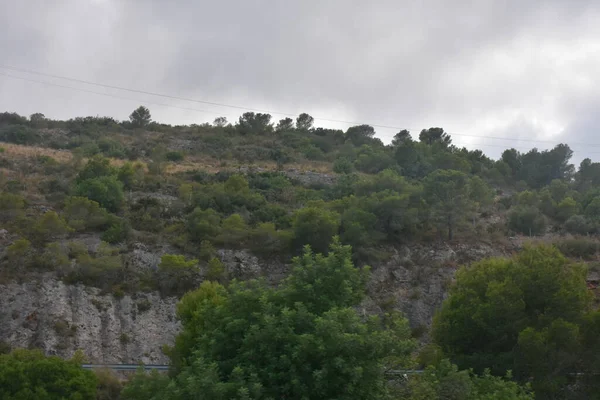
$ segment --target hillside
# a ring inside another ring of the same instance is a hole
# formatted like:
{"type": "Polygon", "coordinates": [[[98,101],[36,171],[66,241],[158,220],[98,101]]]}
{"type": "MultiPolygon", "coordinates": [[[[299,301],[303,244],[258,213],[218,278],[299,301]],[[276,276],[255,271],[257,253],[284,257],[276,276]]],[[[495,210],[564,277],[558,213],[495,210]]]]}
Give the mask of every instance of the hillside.
{"type": "Polygon", "coordinates": [[[176,299],[207,279],[220,282],[263,276],[274,285],[288,274],[292,257],[297,256],[308,243],[314,252],[327,252],[335,234],[352,247],[354,263],[373,267],[366,300],[360,305],[366,314],[398,309],[408,316],[414,337],[425,339],[434,312],[440,305],[458,267],[489,256],[508,255],[521,248],[525,239],[554,243],[570,258],[587,261],[594,281],[600,224],[600,164],[585,159],[577,170],[569,163],[572,153],[565,143],[547,151],[520,152],[508,148],[499,160],[489,159],[482,151],[453,147],[451,137],[440,128],[427,128],[413,137],[406,131],[399,132],[391,145],[384,145],[367,124],[341,131],[313,127],[312,117],[306,114],[272,123],[270,115],[245,113],[232,125],[219,118],[212,124],[173,127],[151,121],[149,111],[140,107],[127,122],[96,116],[56,122],[36,113],[28,118],[9,113],[0,114],[0,297],[4,310],[0,318],[0,341],[10,347],[42,347],[47,353],[69,356],[80,347],[94,360],[105,362],[167,362],[160,346],[171,343],[179,327],[174,314],[176,299]]]}

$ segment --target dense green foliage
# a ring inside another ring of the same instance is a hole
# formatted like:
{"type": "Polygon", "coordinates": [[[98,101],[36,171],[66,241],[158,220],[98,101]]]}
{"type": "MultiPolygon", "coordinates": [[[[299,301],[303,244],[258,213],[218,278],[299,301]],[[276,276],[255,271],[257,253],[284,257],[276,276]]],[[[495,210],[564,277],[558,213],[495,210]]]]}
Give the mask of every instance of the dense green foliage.
{"type": "Polygon", "coordinates": [[[77,362],[63,360],[57,357],[45,357],[40,351],[16,350],[8,354],[0,355],[0,398],[4,400],[96,400],[96,377],[92,372],[83,370],[77,362]]]}
{"type": "Polygon", "coordinates": [[[590,348],[598,348],[600,337],[590,334],[597,331],[598,312],[591,309],[591,296],[586,285],[586,271],[583,266],[569,263],[555,247],[527,247],[513,259],[492,259],[479,262],[458,272],[455,286],[450,291],[450,296],[434,319],[433,332],[434,341],[462,368],[472,367],[479,371],[489,368],[497,375],[513,369],[515,378],[522,381],[533,380],[533,387],[539,398],[567,398],[567,386],[570,372],[594,372],[599,361],[598,354],[589,354],[590,348]]]}
{"type": "MultiPolygon", "coordinates": [[[[351,261],[351,249],[335,240],[328,256],[314,255],[307,247],[302,257],[295,258],[292,275],[277,289],[270,288],[260,281],[234,282],[227,287],[206,280],[198,290],[187,293],[178,305],[178,312],[183,328],[171,353],[174,368],[172,381],[147,399],[193,399],[200,395],[208,399],[302,399],[306,398],[381,399],[388,393],[383,367],[394,367],[407,364],[414,345],[406,320],[395,315],[362,319],[352,307],[358,304],[363,296],[368,270],[355,268],[351,261]]],[[[131,385],[140,393],[149,393],[143,388],[156,382],[138,377],[131,385]]],[[[128,399],[138,399],[132,389],[128,399]]]]}
{"type": "MultiPolygon", "coordinates": [[[[117,296],[141,290],[160,290],[163,295],[185,295],[179,310],[184,329],[172,353],[174,368],[171,378],[139,377],[124,391],[125,398],[187,398],[200,392],[207,398],[383,398],[389,389],[381,372],[383,366],[407,365],[412,342],[406,322],[393,314],[371,319],[359,317],[353,309],[362,299],[366,270],[352,266],[388,260],[397,245],[426,241],[485,241],[503,243],[510,236],[570,235],[553,241],[564,256],[590,261],[598,257],[600,224],[600,163],[584,160],[577,171],[570,161],[573,151],[564,143],[544,152],[536,149],[523,153],[508,148],[497,161],[480,152],[454,146],[450,135],[439,127],[424,129],[413,138],[407,130],[398,131],[390,145],[383,144],[370,125],[351,126],[344,131],[314,127],[314,120],[308,113],[274,122],[269,114],[246,112],[233,125],[218,117],[213,124],[171,126],[152,121],[149,109],[139,106],[126,122],[98,116],[55,121],[36,113],[28,118],[4,112],[0,116],[0,224],[6,231],[6,245],[0,261],[1,278],[22,278],[32,271],[53,271],[66,282],[94,285],[117,296]],[[276,290],[259,281],[240,283],[223,262],[223,249],[248,249],[266,262],[273,260],[294,264],[292,276],[276,290]],[[158,264],[145,269],[131,268],[131,251],[146,248],[164,255],[158,264]],[[307,243],[319,256],[302,250],[307,243]]],[[[432,335],[443,352],[422,376],[411,379],[402,398],[530,398],[523,388],[504,378],[509,369],[518,382],[532,381],[538,398],[565,397],[569,373],[598,371],[600,317],[592,311],[582,268],[571,264],[553,248],[531,248],[511,260],[487,260],[459,273],[456,285],[436,320],[432,335]],[[445,355],[463,371],[437,359],[445,355]]],[[[588,391],[595,383],[582,378],[588,391]]],[[[105,393],[114,389],[108,381],[105,393]]]]}
{"type": "Polygon", "coordinates": [[[496,240],[516,234],[532,236],[553,232],[587,235],[597,233],[600,225],[600,164],[585,159],[577,172],[569,162],[572,152],[565,144],[550,150],[522,153],[510,148],[495,162],[479,151],[455,147],[449,134],[440,128],[424,129],[415,140],[407,130],[400,131],[389,146],[376,139],[374,128],[364,124],[342,131],[313,127],[313,118],[306,114],[272,123],[270,115],[245,112],[233,126],[221,117],[211,124],[172,127],[151,121],[149,111],[142,106],[133,112],[130,121],[119,122],[109,118],[89,117],[57,122],[37,113],[28,118],[8,113],[0,113],[0,131],[13,133],[3,137],[6,141],[72,151],[70,161],[40,155],[22,162],[9,151],[0,153],[0,166],[15,173],[0,176],[0,223],[21,242],[30,245],[12,249],[9,256],[26,267],[55,270],[71,281],[89,282],[106,289],[117,284],[126,290],[161,288],[170,293],[182,294],[187,285],[160,285],[162,275],[157,271],[132,271],[123,256],[134,242],[151,247],[167,243],[189,259],[199,259],[198,268],[182,270],[181,282],[195,284],[208,274],[227,279],[211,261],[215,255],[201,256],[209,248],[249,249],[258,256],[288,261],[308,243],[317,252],[326,252],[334,234],[353,247],[353,261],[368,264],[385,259],[395,245],[427,240],[496,240]],[[71,251],[65,243],[76,242],[79,235],[96,235],[113,246],[114,256],[105,266],[95,260],[107,255],[71,251]],[[206,172],[203,162],[208,158],[218,165],[218,172],[206,172]],[[306,174],[300,170],[314,167],[332,172],[306,174]],[[263,162],[267,171],[252,166],[263,162]],[[123,162],[114,158],[127,158],[135,162],[123,162]],[[44,177],[30,181],[23,176],[44,177]]]}
{"type": "Polygon", "coordinates": [[[489,371],[485,371],[482,376],[478,376],[467,370],[459,370],[447,360],[443,360],[437,365],[432,365],[426,368],[423,374],[410,380],[405,387],[399,390],[399,398],[404,398],[410,400],[530,400],[534,398],[533,394],[528,388],[520,386],[514,382],[510,381],[510,375],[505,379],[491,375],[489,371]]]}

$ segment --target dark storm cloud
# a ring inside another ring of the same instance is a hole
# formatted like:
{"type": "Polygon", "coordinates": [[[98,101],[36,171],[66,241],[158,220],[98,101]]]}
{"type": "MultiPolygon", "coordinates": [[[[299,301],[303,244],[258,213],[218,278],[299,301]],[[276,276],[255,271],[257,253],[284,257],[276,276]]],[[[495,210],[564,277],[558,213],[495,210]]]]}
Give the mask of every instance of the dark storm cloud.
{"type": "MultiPolygon", "coordinates": [[[[589,132],[596,124],[596,110],[600,105],[594,76],[600,65],[600,47],[595,43],[600,31],[596,22],[600,5],[591,1],[425,1],[421,2],[328,0],[322,1],[182,1],[150,0],[38,1],[0,3],[0,49],[3,63],[111,84],[256,108],[295,113],[305,111],[323,117],[418,129],[431,126],[444,126],[448,131],[474,135],[600,143],[589,132]]],[[[84,114],[108,114],[124,119],[137,102],[107,98],[0,77],[0,108],[27,113],[38,111],[61,118],[84,114]]],[[[221,114],[233,119],[242,111],[122,93],[122,96],[201,109],[207,113],[151,106],[155,119],[175,123],[207,122],[221,114]]],[[[528,148],[532,143],[455,136],[455,143],[475,147],[480,143],[485,151],[497,156],[501,144],[528,148]]],[[[378,129],[378,135],[387,141],[395,132],[391,129],[378,129]]],[[[343,129],[347,125],[328,123],[343,129]]]]}

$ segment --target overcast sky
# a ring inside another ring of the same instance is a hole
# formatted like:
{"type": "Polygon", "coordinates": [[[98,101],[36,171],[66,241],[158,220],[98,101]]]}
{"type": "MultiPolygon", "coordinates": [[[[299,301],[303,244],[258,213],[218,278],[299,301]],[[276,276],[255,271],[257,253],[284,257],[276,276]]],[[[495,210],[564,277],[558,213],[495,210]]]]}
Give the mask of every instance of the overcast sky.
{"type": "MultiPolygon", "coordinates": [[[[505,147],[514,146],[523,152],[534,146],[543,149],[561,141],[569,143],[576,153],[574,162],[587,156],[600,161],[600,138],[596,135],[600,111],[600,2],[581,0],[477,0],[367,1],[337,0],[206,1],[178,0],[9,0],[0,2],[0,64],[99,83],[257,109],[271,110],[275,120],[285,117],[274,112],[293,113],[307,112],[317,117],[407,128],[417,137],[420,129],[439,125],[453,134],[455,144],[482,149],[494,157],[505,147]],[[515,139],[541,140],[529,142],[515,139]]],[[[0,68],[0,109],[27,115],[36,112],[60,119],[89,115],[107,115],[124,120],[139,103],[148,105],[156,121],[177,124],[211,122],[218,115],[234,121],[244,110],[131,93],[0,68]],[[116,98],[15,79],[15,76],[124,97],[116,98]],[[186,110],[149,103],[157,103],[206,111],[186,110]]],[[[398,129],[377,128],[377,135],[387,143],[398,129]]],[[[317,125],[345,128],[349,125],[317,120],[317,125]]]]}

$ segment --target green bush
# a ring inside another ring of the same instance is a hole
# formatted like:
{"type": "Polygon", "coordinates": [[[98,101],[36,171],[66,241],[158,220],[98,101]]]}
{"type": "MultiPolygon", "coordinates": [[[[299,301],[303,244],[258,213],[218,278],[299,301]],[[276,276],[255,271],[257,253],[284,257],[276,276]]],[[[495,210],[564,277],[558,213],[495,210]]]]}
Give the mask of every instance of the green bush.
{"type": "Polygon", "coordinates": [[[126,333],[122,333],[119,339],[121,343],[122,344],[126,345],[126,344],[130,343],[131,339],[130,338],[126,333]]]}
{"type": "Polygon", "coordinates": [[[82,369],[78,361],[67,361],[57,357],[45,357],[40,350],[15,350],[9,354],[0,355],[0,398],[8,400],[27,399],[62,400],[95,400],[97,380],[93,372],[82,369]]]}
{"type": "Polygon", "coordinates": [[[72,231],[63,218],[53,211],[48,211],[41,216],[30,229],[29,235],[35,242],[42,243],[55,239],[72,231]]]}
{"type": "Polygon", "coordinates": [[[277,204],[273,204],[269,203],[259,208],[252,213],[251,219],[251,223],[256,224],[256,223],[271,222],[275,224],[279,229],[284,228],[289,228],[291,225],[291,219],[289,211],[284,207],[277,204]]]}
{"type": "Polygon", "coordinates": [[[200,243],[199,259],[207,262],[213,258],[214,258],[216,254],[216,250],[211,242],[207,240],[205,240],[200,243]]]}
{"type": "Polygon", "coordinates": [[[344,157],[340,157],[342,158],[337,158],[333,164],[333,170],[335,173],[342,174],[348,174],[353,172],[354,168],[353,163],[348,159],[344,157]]]}
{"type": "Polygon", "coordinates": [[[579,234],[581,235],[589,233],[593,230],[593,226],[591,222],[585,217],[581,215],[573,215],[565,221],[564,226],[566,231],[573,234],[579,234]]]}
{"type": "Polygon", "coordinates": [[[332,241],[334,235],[338,233],[338,229],[340,224],[340,218],[339,214],[317,207],[306,207],[296,212],[293,223],[294,238],[297,248],[309,244],[314,251],[323,253],[327,251],[332,241]]]}
{"type": "Polygon", "coordinates": [[[110,160],[101,156],[94,156],[88,161],[84,167],[77,176],[77,182],[80,182],[91,179],[114,175],[116,172],[114,168],[110,166],[110,160]]]}
{"type": "Polygon", "coordinates": [[[503,375],[508,370],[513,370],[516,381],[530,382],[538,397],[545,399],[562,398],[569,385],[565,376],[571,371],[594,370],[594,364],[586,364],[582,355],[590,352],[581,341],[581,332],[585,331],[592,299],[586,284],[586,267],[570,262],[553,246],[526,246],[520,253],[510,258],[491,258],[460,269],[456,275],[456,281],[433,321],[432,336],[434,343],[440,346],[445,355],[452,358],[462,368],[473,368],[475,372],[481,373],[487,370],[496,375],[503,375]]]}
{"type": "Polygon", "coordinates": [[[508,214],[508,224],[509,228],[516,232],[528,235],[539,235],[544,233],[546,228],[546,219],[537,208],[519,205],[508,214]]]}
{"type": "Polygon", "coordinates": [[[19,215],[23,215],[23,211],[25,207],[25,201],[23,197],[17,194],[9,193],[0,193],[0,222],[6,223],[11,221],[15,221],[19,215]]]}
{"type": "Polygon", "coordinates": [[[226,279],[226,270],[224,265],[218,258],[214,257],[208,262],[206,269],[205,279],[212,281],[223,283],[226,279]]]}
{"type": "Polygon", "coordinates": [[[108,228],[102,235],[102,240],[110,244],[114,244],[126,241],[129,236],[131,229],[127,220],[115,217],[112,222],[108,228]]]}
{"type": "Polygon", "coordinates": [[[6,252],[6,256],[9,262],[9,267],[16,270],[30,265],[33,257],[35,253],[30,241],[24,238],[19,239],[14,241],[11,245],[7,247],[6,252]]]}
{"type": "Polygon", "coordinates": [[[122,144],[114,140],[106,138],[102,138],[97,142],[99,148],[101,152],[107,156],[111,157],[120,158],[125,158],[125,152],[122,144]]]}
{"type": "Polygon", "coordinates": [[[105,249],[111,250],[104,245],[104,249],[99,249],[97,257],[94,258],[89,255],[85,247],[77,243],[71,244],[71,253],[76,259],[76,263],[64,278],[67,283],[82,283],[86,285],[107,289],[111,288],[123,283],[123,278],[124,274],[121,256],[117,254],[113,254],[108,251],[100,251],[105,249]]]}
{"type": "Polygon", "coordinates": [[[137,302],[136,304],[138,312],[142,313],[147,311],[151,309],[152,304],[149,300],[145,299],[142,300],[137,302]]]}
{"type": "Polygon", "coordinates": [[[11,345],[6,342],[2,340],[0,340],[0,355],[7,354],[11,352],[11,345]]]}
{"type": "Polygon", "coordinates": [[[194,259],[187,261],[183,255],[178,255],[166,254],[161,257],[161,261],[158,268],[158,284],[160,292],[166,295],[173,295],[182,294],[190,290],[196,286],[199,277],[198,260],[194,259]]]}
{"type": "Polygon", "coordinates": [[[97,389],[96,400],[119,400],[121,392],[123,388],[123,384],[117,374],[111,370],[106,368],[107,369],[95,369],[94,372],[96,376],[97,380],[97,389]]]}
{"type": "Polygon", "coordinates": [[[557,204],[556,211],[556,219],[560,221],[560,222],[564,222],[570,218],[578,213],[579,207],[577,203],[572,197],[567,197],[557,204]]]}
{"type": "Polygon", "coordinates": [[[143,165],[139,163],[135,163],[127,162],[119,169],[117,174],[118,178],[123,184],[126,189],[132,189],[141,186],[143,183],[145,174],[143,165]]]}
{"type": "Polygon", "coordinates": [[[39,143],[41,140],[39,133],[35,130],[23,125],[10,125],[0,129],[0,141],[18,144],[23,145],[31,145],[39,143]]]}
{"type": "Polygon", "coordinates": [[[573,257],[587,259],[591,259],[599,252],[600,248],[600,243],[594,240],[586,238],[581,237],[577,238],[565,239],[559,241],[555,243],[556,247],[567,257],[573,257]]]}
{"type": "Polygon", "coordinates": [[[88,229],[93,230],[105,228],[109,220],[109,213],[104,209],[96,202],[85,197],[69,197],[65,202],[64,212],[63,214],[68,225],[73,229],[77,231],[84,231],[88,229]]]}
{"type": "Polygon", "coordinates": [[[221,224],[220,234],[215,238],[216,242],[228,246],[243,247],[250,233],[250,230],[243,218],[238,214],[233,214],[225,219],[224,218],[221,224]]]}
{"type": "Polygon", "coordinates": [[[101,151],[98,145],[94,142],[88,142],[90,143],[86,143],[80,147],[83,156],[86,157],[92,157],[100,153],[101,151]]]}
{"type": "Polygon", "coordinates": [[[204,210],[197,208],[187,217],[187,229],[191,239],[196,242],[199,243],[205,240],[212,240],[219,234],[220,228],[220,215],[212,209],[204,210]]]}
{"type": "Polygon", "coordinates": [[[70,261],[68,255],[68,251],[61,246],[60,243],[50,243],[45,246],[44,251],[37,255],[35,257],[34,263],[37,268],[54,271],[61,273],[65,272],[70,265],[70,261]]]}
{"type": "Polygon", "coordinates": [[[272,223],[261,223],[252,231],[249,243],[250,249],[256,254],[265,257],[271,257],[286,254],[290,252],[293,233],[288,230],[277,230],[276,226],[272,223]]]}
{"type": "Polygon", "coordinates": [[[98,203],[103,207],[112,212],[116,212],[120,210],[124,200],[123,185],[115,176],[102,176],[100,177],[87,179],[79,182],[76,186],[73,195],[85,197],[98,203]]]}
{"type": "Polygon", "coordinates": [[[184,156],[182,152],[178,151],[169,151],[171,152],[167,152],[165,156],[168,161],[177,162],[184,160],[184,156]]]}

